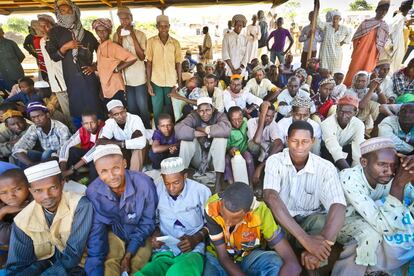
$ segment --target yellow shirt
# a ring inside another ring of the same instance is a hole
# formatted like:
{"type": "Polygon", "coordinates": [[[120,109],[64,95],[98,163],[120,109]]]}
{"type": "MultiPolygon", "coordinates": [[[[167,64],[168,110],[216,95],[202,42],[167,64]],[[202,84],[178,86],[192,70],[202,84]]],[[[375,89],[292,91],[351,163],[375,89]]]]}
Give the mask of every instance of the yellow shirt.
{"type": "Polygon", "coordinates": [[[152,70],[151,81],[158,86],[163,87],[171,87],[177,84],[177,80],[176,63],[181,63],[182,59],[180,43],[175,39],[170,36],[165,44],[163,44],[158,35],[148,39],[147,46],[146,57],[149,62],[152,62],[152,70]]]}

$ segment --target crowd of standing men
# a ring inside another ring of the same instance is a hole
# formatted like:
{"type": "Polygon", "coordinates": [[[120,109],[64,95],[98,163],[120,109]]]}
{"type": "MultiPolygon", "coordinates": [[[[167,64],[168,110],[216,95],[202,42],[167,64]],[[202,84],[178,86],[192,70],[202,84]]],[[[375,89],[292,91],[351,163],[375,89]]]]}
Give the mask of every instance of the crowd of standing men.
{"type": "Polygon", "coordinates": [[[36,58],[42,78],[36,81],[24,75],[21,63],[25,57],[17,45],[0,31],[0,85],[5,93],[0,112],[0,275],[264,275],[361,275],[414,275],[414,186],[414,59],[402,65],[412,49],[404,41],[404,31],[412,22],[406,17],[413,5],[413,0],[403,1],[389,24],[383,20],[390,7],[390,0],[379,0],[374,17],[363,21],[354,33],[341,22],[341,13],[335,9],[323,20],[309,13],[310,24],[302,29],[298,41],[304,43],[300,67],[294,69],[291,49],[295,41],[281,17],[274,19],[275,30],[270,31],[263,12],[259,10],[248,27],[245,15],[235,14],[224,32],[221,59],[213,60],[213,46],[208,27],[203,28],[204,42],[199,47],[199,63],[188,52],[182,57],[180,42],[171,36],[169,18],[163,14],[156,17],[157,35],[149,38],[134,26],[132,12],[122,5],[117,12],[121,25],[115,30],[111,19],[100,18],[91,22],[97,38],[82,26],[79,7],[70,0],[55,0],[55,17],[40,13],[25,44],[36,58]],[[353,41],[353,51],[348,71],[341,71],[343,57],[342,46],[353,41]],[[242,160],[243,170],[235,165],[235,160],[242,160]]]}

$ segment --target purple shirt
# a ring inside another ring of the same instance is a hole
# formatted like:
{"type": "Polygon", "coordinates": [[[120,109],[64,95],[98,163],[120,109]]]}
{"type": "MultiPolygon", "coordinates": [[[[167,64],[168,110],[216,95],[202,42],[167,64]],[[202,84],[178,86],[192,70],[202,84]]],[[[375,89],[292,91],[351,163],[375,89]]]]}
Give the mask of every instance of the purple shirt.
{"type": "Polygon", "coordinates": [[[173,132],[171,136],[167,137],[162,134],[160,130],[155,130],[152,137],[152,140],[156,140],[159,141],[160,145],[170,145],[175,144],[177,143],[177,139],[175,137],[175,133],[173,132]]]}
{"type": "Polygon", "coordinates": [[[284,50],[286,39],[288,36],[291,40],[292,38],[292,37],[290,33],[287,29],[282,28],[272,31],[269,37],[270,40],[273,36],[274,42],[272,46],[270,50],[280,52],[284,51],[284,50]]]}

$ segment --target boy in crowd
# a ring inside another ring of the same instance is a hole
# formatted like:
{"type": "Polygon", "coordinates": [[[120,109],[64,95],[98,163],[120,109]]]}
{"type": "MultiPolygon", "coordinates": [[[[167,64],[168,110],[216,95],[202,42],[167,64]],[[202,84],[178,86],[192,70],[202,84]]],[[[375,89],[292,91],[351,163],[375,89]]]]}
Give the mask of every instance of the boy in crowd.
{"type": "Polygon", "coordinates": [[[163,113],[159,115],[158,124],[158,129],[154,131],[152,138],[153,142],[151,148],[149,152],[149,157],[152,163],[152,169],[160,169],[160,165],[163,160],[170,157],[178,156],[179,152],[179,141],[175,138],[174,125],[173,119],[170,114],[163,113]]]}

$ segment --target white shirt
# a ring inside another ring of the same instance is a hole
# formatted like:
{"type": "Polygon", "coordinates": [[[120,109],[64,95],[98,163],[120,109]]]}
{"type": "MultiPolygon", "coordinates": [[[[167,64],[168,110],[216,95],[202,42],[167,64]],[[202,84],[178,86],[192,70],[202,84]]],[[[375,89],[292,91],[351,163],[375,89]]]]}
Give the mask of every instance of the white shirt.
{"type": "Polygon", "coordinates": [[[387,75],[382,81],[379,87],[382,92],[386,94],[384,95],[388,98],[387,99],[392,97],[395,99],[398,97],[394,91],[393,86],[393,82],[392,77],[387,75]]]}
{"type": "Polygon", "coordinates": [[[255,78],[251,78],[246,84],[246,85],[243,90],[252,94],[262,99],[270,92],[274,91],[277,87],[273,84],[272,84],[270,80],[265,78],[258,84],[255,78]]]}
{"type": "MultiPolygon", "coordinates": [[[[223,40],[222,53],[222,57],[224,61],[228,60],[230,59],[235,69],[240,68],[241,64],[246,68],[248,62],[247,49],[247,40],[246,36],[242,33],[238,34],[232,31],[232,32],[225,34],[223,40]]],[[[226,74],[229,76],[233,75],[229,67],[226,74]]]]}
{"type": "Polygon", "coordinates": [[[248,104],[255,104],[259,106],[262,104],[263,100],[260,98],[248,92],[243,90],[239,92],[240,97],[233,97],[229,90],[230,88],[229,86],[229,88],[225,90],[223,94],[224,106],[227,112],[231,107],[235,106],[239,106],[242,109],[246,108],[247,103],[248,104]]]}
{"type": "Polygon", "coordinates": [[[56,61],[51,60],[49,54],[45,48],[46,44],[46,39],[44,36],[40,41],[40,45],[45,64],[46,67],[49,80],[50,87],[52,92],[62,92],[67,90],[63,74],[62,63],[62,61],[54,62],[56,61]]]}
{"type": "MultiPolygon", "coordinates": [[[[220,88],[216,87],[215,86],[212,99],[213,105],[219,112],[224,112],[224,99],[223,92],[220,88]]],[[[203,86],[200,91],[200,97],[210,97],[206,87],[204,86],[203,86]]]]}
{"type": "MultiPolygon", "coordinates": [[[[319,155],[320,153],[320,146],[322,135],[320,125],[316,122],[309,118],[307,121],[312,126],[314,133],[315,142],[312,148],[312,153],[319,155]]],[[[282,140],[283,144],[287,147],[287,142],[288,130],[293,121],[293,117],[286,117],[284,118],[283,118],[277,123],[281,132],[282,140]]]]}
{"type": "Polygon", "coordinates": [[[106,120],[105,125],[102,130],[100,138],[114,139],[120,141],[125,141],[125,149],[143,149],[146,145],[146,140],[145,133],[146,135],[146,130],[141,119],[138,115],[127,113],[127,117],[126,124],[122,130],[113,118],[106,120]],[[141,131],[142,135],[141,137],[131,139],[132,134],[137,130],[141,131]]]}
{"type": "MultiPolygon", "coordinates": [[[[280,102],[284,102],[288,105],[280,106],[279,105],[278,112],[284,116],[286,116],[290,113],[292,108],[291,104],[293,100],[294,97],[291,96],[288,90],[289,89],[285,89],[278,95],[277,99],[280,104],[280,102]]],[[[297,92],[296,96],[307,97],[310,99],[309,93],[301,89],[300,88],[298,92],[297,92]]],[[[311,114],[315,112],[316,110],[314,105],[312,105],[311,110],[311,114]]]]}
{"type": "Polygon", "coordinates": [[[365,128],[364,124],[359,118],[353,117],[346,127],[343,130],[339,125],[337,119],[336,114],[334,114],[325,119],[321,124],[322,138],[324,142],[327,149],[332,156],[335,162],[341,159],[346,159],[348,154],[342,151],[342,147],[346,145],[351,144],[352,148],[352,155],[353,161],[352,166],[358,165],[360,162],[361,153],[360,148],[360,144],[365,140],[364,137],[365,128]]]}
{"type": "Polygon", "coordinates": [[[332,163],[320,157],[310,153],[308,160],[304,168],[297,172],[295,167],[292,162],[289,153],[289,149],[284,149],[283,152],[270,156],[267,160],[265,170],[264,185],[264,189],[272,189],[279,193],[280,197],[289,211],[290,215],[293,217],[297,215],[306,216],[323,211],[327,212],[332,204],[338,203],[346,206],[346,202],[336,169],[332,163]]]}

